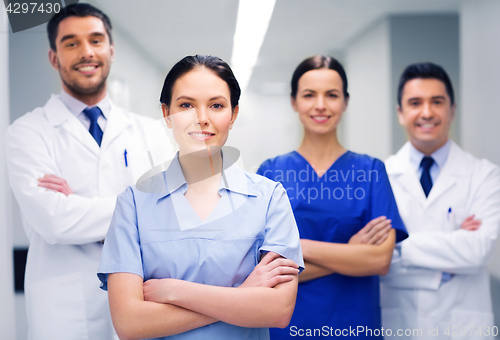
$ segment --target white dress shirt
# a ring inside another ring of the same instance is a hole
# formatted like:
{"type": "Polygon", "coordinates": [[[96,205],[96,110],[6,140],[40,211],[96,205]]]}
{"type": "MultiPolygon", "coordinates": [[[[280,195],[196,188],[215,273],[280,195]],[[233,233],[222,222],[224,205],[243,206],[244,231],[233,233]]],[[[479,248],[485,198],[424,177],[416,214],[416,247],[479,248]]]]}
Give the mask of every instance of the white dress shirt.
{"type": "Polygon", "coordinates": [[[80,120],[88,131],[90,127],[90,119],[82,111],[89,107],[93,107],[97,106],[101,110],[102,114],[98,119],[97,123],[103,132],[105,131],[106,124],[109,113],[111,109],[111,105],[110,100],[108,94],[98,103],[96,105],[90,106],[75,98],[63,90],[61,90],[60,99],[73,114],[80,120]]]}

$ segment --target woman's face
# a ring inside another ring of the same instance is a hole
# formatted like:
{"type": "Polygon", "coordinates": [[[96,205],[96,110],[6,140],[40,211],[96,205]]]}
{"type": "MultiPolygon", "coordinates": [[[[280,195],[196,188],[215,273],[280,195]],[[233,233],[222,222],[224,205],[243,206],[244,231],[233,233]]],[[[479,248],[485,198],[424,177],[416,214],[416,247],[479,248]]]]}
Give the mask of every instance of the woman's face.
{"type": "Polygon", "coordinates": [[[230,102],[230,92],[227,83],[210,70],[203,67],[197,67],[177,79],[173,88],[170,108],[163,104],[162,109],[168,127],[172,129],[174,137],[179,146],[181,155],[196,153],[196,155],[205,156],[218,151],[225,143],[228,137],[228,133],[237,117],[239,107],[232,109],[230,102]]]}
{"type": "Polygon", "coordinates": [[[298,88],[296,98],[292,98],[292,105],[295,111],[299,113],[299,118],[307,131],[319,134],[329,133],[335,131],[344,111],[346,110],[348,101],[343,94],[343,82],[338,72],[330,69],[318,69],[309,71],[303,74],[298,82],[298,88]]]}

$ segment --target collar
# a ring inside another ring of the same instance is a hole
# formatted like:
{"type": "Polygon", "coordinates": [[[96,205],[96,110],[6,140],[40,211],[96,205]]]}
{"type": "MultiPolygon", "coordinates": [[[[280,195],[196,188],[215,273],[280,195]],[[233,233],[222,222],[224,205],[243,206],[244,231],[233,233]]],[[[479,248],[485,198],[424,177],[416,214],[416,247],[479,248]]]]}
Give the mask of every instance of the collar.
{"type": "MultiPolygon", "coordinates": [[[[244,172],[228,154],[229,152],[224,153],[225,146],[223,149],[221,149],[223,161],[223,168],[218,191],[224,190],[248,196],[257,196],[256,190],[252,190],[251,185],[244,172]]],[[[174,158],[171,162],[167,170],[163,172],[164,189],[160,194],[158,198],[159,199],[163,198],[178,190],[183,194],[187,191],[188,185],[182,171],[179,160],[179,152],[177,152],[174,158]]]]}
{"type": "MultiPolygon", "coordinates": [[[[460,148],[455,142],[449,139],[450,147],[448,158],[443,167],[443,171],[446,171],[449,175],[458,176],[467,176],[470,172],[470,164],[469,164],[463,160],[467,157],[467,153],[460,148]]],[[[410,161],[410,150],[411,144],[408,140],[396,154],[389,157],[385,162],[388,175],[397,175],[407,173],[407,172],[416,173],[410,161]]]]}
{"type": "Polygon", "coordinates": [[[75,98],[62,89],[59,96],[60,100],[64,103],[71,113],[78,117],[82,112],[82,111],[88,107],[94,107],[96,106],[100,108],[104,117],[107,119],[111,110],[111,102],[108,94],[99,102],[96,105],[90,106],[75,98]]]}
{"type": "MultiPolygon", "coordinates": [[[[434,160],[435,163],[438,167],[440,171],[445,164],[448,158],[450,152],[451,144],[449,138],[446,143],[436,151],[430,155],[434,160]]],[[[410,162],[415,171],[419,171],[421,161],[426,155],[418,150],[410,143],[409,150],[410,162]]]]}

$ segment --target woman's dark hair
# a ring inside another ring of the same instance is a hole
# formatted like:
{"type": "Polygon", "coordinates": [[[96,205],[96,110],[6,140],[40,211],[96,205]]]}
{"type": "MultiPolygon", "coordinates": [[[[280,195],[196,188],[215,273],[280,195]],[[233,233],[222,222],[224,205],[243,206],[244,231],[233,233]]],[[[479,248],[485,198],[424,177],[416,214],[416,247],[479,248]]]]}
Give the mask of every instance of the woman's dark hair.
{"type": "Polygon", "coordinates": [[[174,65],[167,75],[164,82],[160,97],[160,102],[170,107],[172,96],[173,87],[177,79],[197,67],[205,67],[215,73],[220,78],[227,83],[230,93],[230,100],[232,109],[234,109],[238,104],[241,92],[240,87],[231,69],[228,64],[218,57],[207,55],[196,55],[194,56],[187,56],[174,65]]]}
{"type": "Polygon", "coordinates": [[[112,35],[111,32],[112,28],[110,20],[107,15],[98,9],[88,4],[84,3],[78,3],[76,4],[69,5],[61,9],[61,11],[54,15],[48,23],[47,30],[50,47],[53,51],[56,51],[56,40],[58,32],[58,29],[60,22],[69,17],[84,17],[93,16],[99,18],[103,23],[111,44],[113,43],[112,35]]]}
{"type": "Polygon", "coordinates": [[[343,83],[343,94],[345,99],[350,98],[347,89],[348,85],[347,78],[345,71],[343,67],[338,60],[330,56],[322,55],[317,55],[308,58],[304,60],[298,65],[293,74],[291,82],[291,96],[295,99],[297,94],[298,88],[298,83],[303,74],[307,72],[312,70],[323,69],[329,69],[333,70],[337,72],[341,78],[343,83]]]}
{"type": "Polygon", "coordinates": [[[418,63],[407,66],[403,72],[400,78],[398,88],[398,99],[397,97],[398,104],[401,108],[402,100],[403,90],[406,83],[411,80],[419,78],[424,79],[436,79],[441,81],[445,85],[446,91],[450,99],[450,104],[453,105],[455,101],[454,97],[454,93],[453,89],[452,84],[445,70],[439,65],[428,62],[424,63],[418,63]]]}

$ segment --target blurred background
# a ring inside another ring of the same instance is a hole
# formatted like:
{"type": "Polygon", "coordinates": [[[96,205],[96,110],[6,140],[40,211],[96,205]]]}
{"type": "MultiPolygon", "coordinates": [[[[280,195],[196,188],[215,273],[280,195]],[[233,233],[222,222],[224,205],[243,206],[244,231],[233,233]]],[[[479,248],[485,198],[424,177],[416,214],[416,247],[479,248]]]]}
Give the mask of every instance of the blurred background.
{"type": "MultiPolygon", "coordinates": [[[[384,159],[399,149],[407,139],[396,118],[396,88],[400,73],[409,63],[429,61],[442,65],[450,75],[456,94],[458,109],[451,137],[468,152],[500,164],[500,135],[497,130],[500,125],[500,109],[496,101],[500,88],[500,0],[271,0],[186,0],[97,0],[89,2],[110,16],[117,55],[108,82],[109,93],[114,102],[134,112],[161,120],[161,112],[158,100],[165,75],[176,62],[186,55],[209,54],[219,56],[232,66],[244,90],[240,102],[240,113],[227,144],[241,150],[245,168],[254,172],[265,159],[294,150],[301,142],[302,130],[297,115],[290,106],[290,80],[295,67],[305,58],[315,54],[329,54],[340,60],[346,68],[351,99],[340,127],[340,138],[347,149],[384,159]]],[[[18,289],[14,294],[13,262],[20,266],[28,243],[22,227],[18,207],[7,184],[2,135],[8,125],[23,114],[45,104],[51,93],[59,93],[61,89],[59,75],[48,63],[48,43],[45,25],[12,34],[4,8],[0,17],[0,164],[0,338],[5,339],[27,339],[27,328],[21,277],[16,277],[18,289]]],[[[498,248],[490,267],[497,326],[500,326],[500,252],[498,248]]]]}

